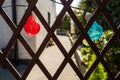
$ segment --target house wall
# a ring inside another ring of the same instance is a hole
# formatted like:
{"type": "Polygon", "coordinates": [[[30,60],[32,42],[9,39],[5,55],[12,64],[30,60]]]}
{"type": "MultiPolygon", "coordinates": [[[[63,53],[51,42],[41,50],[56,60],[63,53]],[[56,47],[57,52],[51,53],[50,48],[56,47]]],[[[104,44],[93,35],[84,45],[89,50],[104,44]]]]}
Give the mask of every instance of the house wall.
{"type": "MultiPolygon", "coordinates": [[[[27,51],[23,46],[19,40],[18,41],[18,58],[21,59],[30,59],[31,58],[27,51]]],[[[35,50],[36,47],[35,46],[35,37],[28,36],[27,33],[26,35],[23,29],[21,32],[21,34],[23,37],[27,42],[34,52],[35,50]]],[[[16,11],[17,17],[17,23],[18,25],[21,21],[23,16],[24,15],[27,8],[28,7],[21,7],[17,6],[16,8],[17,12],[16,11]]],[[[18,5],[23,5],[28,6],[28,5],[26,1],[27,0],[17,0],[16,3],[18,5]]]]}
{"type": "MultiPolygon", "coordinates": [[[[33,11],[32,13],[34,16],[37,22],[40,24],[41,28],[40,32],[35,36],[30,36],[26,35],[24,31],[22,30],[21,34],[25,37],[24,38],[30,46],[35,53],[38,49],[43,40],[47,34],[47,32],[42,24],[37,17],[33,11]]],[[[51,21],[50,26],[52,25],[56,17],[55,4],[49,0],[38,0],[37,4],[36,5],[39,10],[47,22],[48,22],[48,12],[49,12],[51,16],[50,21],[51,21]]],[[[19,40],[18,42],[18,47],[19,59],[31,59],[31,58],[28,53],[23,46],[19,40]]],[[[28,7],[17,7],[17,21],[18,25],[19,23],[27,8],[28,7]]],[[[18,0],[17,3],[19,5],[28,5],[26,1],[27,0],[18,0]]]]}
{"type": "MultiPolygon", "coordinates": [[[[24,31],[23,29],[21,32],[21,34],[30,46],[35,53],[38,49],[44,38],[46,37],[47,33],[47,32],[42,24],[34,13],[33,11],[32,13],[39,24],[40,24],[41,28],[40,32],[35,36],[28,36],[24,31]]],[[[52,26],[56,18],[56,14],[55,3],[54,3],[49,0],[38,0],[37,4],[36,5],[39,10],[45,19],[47,23],[48,21],[48,13],[50,13],[50,27],[52,26]]],[[[12,31],[4,20],[1,16],[0,14],[0,49],[5,48],[7,45],[13,33],[12,31]]],[[[18,41],[18,53],[19,59],[31,59],[31,58],[28,53],[23,46],[19,40],[18,41]]],[[[17,10],[17,25],[19,24],[27,8],[28,7],[16,6],[17,10]]],[[[12,6],[8,7],[5,7],[4,9],[5,11],[11,19],[12,21],[12,6]]],[[[18,5],[25,5],[27,6],[28,5],[26,1],[27,0],[17,0],[16,3],[18,5]]],[[[3,6],[7,6],[12,5],[11,0],[5,0],[5,1],[3,5],[3,6]]]]}
{"type": "MultiPolygon", "coordinates": [[[[11,29],[10,29],[8,25],[1,15],[0,16],[0,49],[5,48],[7,46],[8,42],[10,39],[13,33],[11,29]]],[[[11,19],[12,21],[12,7],[5,7],[6,6],[12,5],[11,4],[11,0],[5,0],[5,1],[2,7],[4,7],[3,10],[4,8],[4,10],[11,19]]]]}
{"type": "MultiPolygon", "coordinates": [[[[56,18],[56,10],[55,3],[51,2],[53,1],[47,0],[42,0],[38,2],[37,6],[39,10],[45,19],[48,24],[48,13],[50,13],[50,24],[49,24],[50,26],[50,28],[53,24],[56,18]]],[[[46,36],[47,34],[47,32],[42,24],[40,22],[41,26],[41,30],[39,34],[38,35],[37,37],[36,35],[36,44],[37,48],[35,49],[38,49],[40,45],[46,36]]]]}

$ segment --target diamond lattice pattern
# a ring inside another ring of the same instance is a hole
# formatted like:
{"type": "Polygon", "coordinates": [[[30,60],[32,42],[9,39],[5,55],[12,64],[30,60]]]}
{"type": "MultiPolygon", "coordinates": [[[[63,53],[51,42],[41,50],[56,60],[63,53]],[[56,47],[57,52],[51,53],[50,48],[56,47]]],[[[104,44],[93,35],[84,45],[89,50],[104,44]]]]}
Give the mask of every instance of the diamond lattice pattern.
{"type": "Polygon", "coordinates": [[[120,75],[118,74],[115,76],[114,77],[109,69],[107,64],[103,58],[103,57],[111,46],[111,45],[116,38],[120,38],[120,35],[118,35],[120,31],[119,32],[119,28],[117,28],[108,12],[104,7],[105,7],[108,1],[109,0],[94,0],[98,6],[93,16],[85,28],[82,27],[81,23],[75,15],[73,11],[70,6],[73,1],[74,0],[61,0],[61,2],[63,5],[64,6],[54,23],[50,29],[50,27],[45,20],[36,6],[36,4],[38,0],[27,0],[28,4],[29,4],[28,7],[19,24],[17,25],[14,24],[7,15],[2,7],[1,7],[4,1],[5,0],[1,0],[0,3],[0,13],[3,18],[9,26],[13,32],[14,32],[7,45],[7,46],[4,51],[3,54],[0,54],[0,64],[5,63],[12,73],[15,76],[16,80],[26,80],[27,77],[35,64],[37,64],[40,69],[48,79],[49,80],[57,80],[61,73],[64,69],[68,62],[70,65],[76,73],[80,79],[81,80],[87,80],[89,77],[91,73],[92,73],[99,63],[100,62],[106,70],[110,77],[114,80],[118,79],[120,75]],[[26,41],[20,33],[24,26],[25,22],[33,10],[34,14],[35,13],[45,28],[48,33],[47,35],[40,46],[37,52],[35,54],[34,52],[27,43],[26,41]],[[114,34],[108,42],[108,43],[100,53],[97,48],[91,40],[87,34],[89,27],[101,12],[104,15],[108,22],[111,26],[115,33],[114,34]],[[70,16],[73,20],[80,30],[82,34],[81,34],[76,42],[72,47],[69,52],[66,51],[64,47],[63,47],[58,39],[54,33],[55,30],[59,24],[59,23],[65,14],[67,12],[68,12],[70,16]],[[60,49],[65,58],[62,63],[59,67],[56,72],[53,76],[47,70],[43,64],[39,59],[40,55],[41,55],[43,50],[44,50],[45,46],[51,37],[52,37],[57,45],[59,45],[59,49],[60,49]],[[97,58],[91,67],[88,71],[84,76],[82,74],[76,66],[71,58],[75,51],[79,45],[80,43],[84,38],[85,38],[90,45],[93,50],[95,53],[97,57],[97,58]],[[10,62],[7,58],[9,51],[13,45],[14,43],[18,38],[22,44],[28,52],[29,54],[32,58],[32,60],[30,64],[23,75],[21,76],[10,62]]]}

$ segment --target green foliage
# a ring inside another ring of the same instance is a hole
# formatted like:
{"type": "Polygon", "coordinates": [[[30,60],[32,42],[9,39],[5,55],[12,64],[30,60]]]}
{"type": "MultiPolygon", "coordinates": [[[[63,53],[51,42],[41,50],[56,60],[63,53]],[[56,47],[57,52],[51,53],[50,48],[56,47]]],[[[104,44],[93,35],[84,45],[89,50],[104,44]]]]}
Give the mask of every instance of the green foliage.
{"type": "MultiPolygon", "coordinates": [[[[114,75],[115,74],[119,71],[120,71],[120,59],[119,61],[120,55],[120,41],[116,39],[116,40],[113,44],[112,46],[107,52],[104,57],[105,61],[110,64],[109,65],[109,66],[111,70],[111,73],[112,71],[114,75]]],[[[95,44],[99,50],[100,51],[102,50],[105,45],[106,45],[110,38],[113,34],[112,29],[111,31],[109,27],[107,26],[109,26],[107,22],[103,16],[104,15],[100,14],[98,15],[96,20],[99,24],[103,26],[104,32],[102,36],[99,40],[94,41],[95,44]]],[[[77,9],[75,12],[78,17],[78,18],[82,23],[83,26],[87,25],[86,24],[85,17],[84,17],[86,12],[89,12],[94,13],[94,12],[97,7],[97,6],[94,1],[95,0],[82,0],[82,1],[79,6],[80,10],[81,11],[77,11],[77,9]]],[[[110,14],[117,26],[120,25],[120,17],[119,12],[120,14],[120,10],[119,3],[120,5],[120,0],[109,0],[107,5],[106,8],[109,12],[110,14]]],[[[82,47],[81,50],[82,56],[83,54],[83,58],[85,61],[86,66],[87,64],[87,70],[88,70],[95,60],[96,58],[96,56],[93,51],[90,47],[88,43],[86,42],[84,43],[88,45],[82,47]]],[[[99,64],[93,72],[90,77],[89,80],[109,80],[109,78],[106,73],[104,68],[100,62],[99,64]]]]}
{"type": "MultiPolygon", "coordinates": [[[[119,61],[120,57],[120,41],[116,39],[112,45],[113,46],[109,49],[104,57],[105,61],[108,63],[109,67],[110,68],[112,73],[115,74],[119,73],[117,72],[120,71],[120,66],[119,68],[120,64],[120,59],[119,61]]],[[[83,58],[85,62],[85,63],[87,66],[87,71],[96,59],[96,56],[93,51],[90,47],[88,43],[86,42],[84,42],[86,46],[84,46],[81,48],[81,52],[83,56],[83,58]]],[[[99,64],[95,70],[94,70],[89,79],[90,80],[109,80],[109,77],[106,76],[108,76],[106,72],[105,71],[104,66],[103,68],[102,64],[99,64]]],[[[108,30],[104,32],[102,36],[99,40],[94,41],[95,44],[98,48],[100,52],[103,48],[108,42],[110,38],[114,33],[113,34],[112,30],[108,30]]]]}
{"type": "MultiPolygon", "coordinates": [[[[94,0],[82,0],[80,4],[78,6],[80,10],[75,10],[76,15],[79,15],[78,18],[81,22],[84,27],[86,24],[85,17],[84,17],[86,12],[89,12],[94,13],[97,7],[97,6],[94,0]]],[[[112,17],[114,22],[115,22],[117,26],[120,24],[120,17],[119,12],[120,14],[120,10],[119,3],[120,5],[120,0],[109,0],[107,6],[106,7],[112,17]]],[[[97,17],[96,21],[100,24],[102,25],[104,30],[110,29],[110,28],[104,16],[100,13],[97,17]]]]}
{"type": "Polygon", "coordinates": [[[98,65],[95,69],[91,75],[88,80],[107,80],[107,73],[105,71],[103,66],[101,65],[103,64],[98,64],[98,65]]]}
{"type": "Polygon", "coordinates": [[[109,0],[108,3],[107,8],[109,11],[113,19],[117,26],[120,24],[120,17],[119,12],[120,14],[120,9],[119,4],[120,6],[120,0],[109,0]]]}
{"type": "MultiPolygon", "coordinates": [[[[96,56],[90,47],[85,47],[87,48],[83,47],[82,47],[81,51],[83,54],[83,60],[84,60],[87,67],[87,71],[86,69],[87,72],[95,60],[96,58],[96,56]],[[86,54],[83,53],[84,51],[85,53],[86,54]]],[[[104,66],[103,68],[102,64],[98,64],[98,65],[95,69],[91,75],[88,80],[107,80],[107,73],[105,71],[104,66]]]]}
{"type": "Polygon", "coordinates": [[[58,30],[63,31],[69,31],[70,29],[70,17],[67,15],[65,15],[60,24],[57,28],[58,30]]]}
{"type": "Polygon", "coordinates": [[[86,12],[90,12],[93,13],[95,11],[96,7],[97,7],[96,4],[92,0],[82,0],[81,3],[78,6],[80,10],[79,11],[78,10],[75,10],[76,13],[76,15],[80,15],[78,18],[79,18],[83,26],[86,25],[85,17],[84,17],[86,13],[86,12]],[[80,14],[81,14],[81,15],[80,14]]]}
{"type": "MultiPolygon", "coordinates": [[[[120,59],[119,61],[120,57],[120,40],[118,40],[116,39],[112,45],[112,46],[108,51],[105,56],[105,60],[109,63],[109,66],[111,70],[112,73],[113,71],[113,74],[117,74],[118,71],[120,71],[120,59]]],[[[109,36],[110,38],[110,35],[107,36],[106,34],[106,36],[107,40],[109,36]]]]}
{"type": "MultiPolygon", "coordinates": [[[[96,54],[95,56],[94,52],[86,41],[84,41],[84,44],[87,46],[83,46],[81,49],[81,52],[83,56],[83,61],[84,59],[86,66],[87,64],[87,72],[91,66],[96,59],[96,54]]],[[[107,80],[108,76],[107,78],[107,73],[105,71],[104,66],[103,68],[102,64],[99,63],[97,67],[95,69],[91,75],[88,80],[107,80]]],[[[95,45],[98,47],[99,51],[102,50],[102,49],[104,45],[105,43],[106,45],[106,41],[105,38],[107,34],[105,33],[110,33],[108,35],[111,33],[108,31],[107,30],[99,40],[94,41],[95,45]]]]}

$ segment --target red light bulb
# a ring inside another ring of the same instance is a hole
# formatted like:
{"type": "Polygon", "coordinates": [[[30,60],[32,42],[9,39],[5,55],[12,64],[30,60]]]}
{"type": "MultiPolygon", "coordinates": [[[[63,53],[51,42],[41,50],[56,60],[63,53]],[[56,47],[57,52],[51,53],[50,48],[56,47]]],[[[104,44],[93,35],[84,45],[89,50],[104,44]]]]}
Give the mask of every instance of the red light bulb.
{"type": "Polygon", "coordinates": [[[24,26],[24,30],[27,35],[34,36],[37,34],[38,34],[38,33],[40,30],[40,26],[35,20],[33,15],[31,14],[28,18],[24,26]]]}

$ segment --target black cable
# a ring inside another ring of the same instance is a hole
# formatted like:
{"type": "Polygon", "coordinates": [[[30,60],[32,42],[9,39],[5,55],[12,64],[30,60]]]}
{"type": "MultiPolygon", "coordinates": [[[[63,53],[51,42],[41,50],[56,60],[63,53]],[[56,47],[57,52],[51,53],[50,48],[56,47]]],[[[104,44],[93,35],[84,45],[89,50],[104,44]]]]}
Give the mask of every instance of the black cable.
{"type": "MultiPolygon", "coordinates": [[[[50,0],[53,2],[58,4],[63,5],[63,4],[54,0],[50,0]]],[[[13,5],[14,6],[24,7],[28,7],[29,6],[23,5],[13,5]]],[[[9,5],[7,6],[3,6],[2,8],[12,7],[12,5],[9,5]]],[[[72,8],[81,10],[80,9],[80,8],[72,6],[70,6],[72,8]]]]}
{"type": "MultiPolygon", "coordinates": [[[[54,0],[50,0],[53,2],[58,4],[63,5],[63,4],[54,0]]],[[[72,6],[70,6],[72,8],[81,10],[80,9],[80,8],[72,6]]]]}

